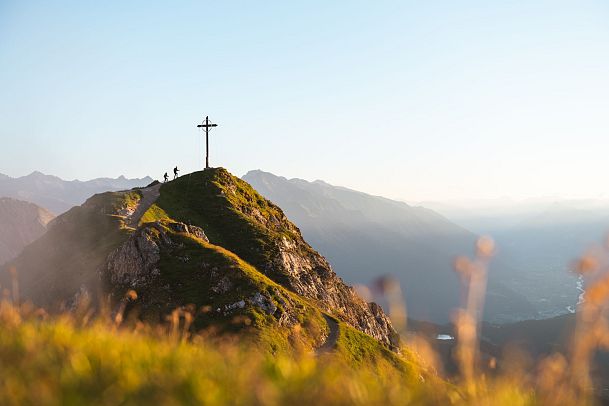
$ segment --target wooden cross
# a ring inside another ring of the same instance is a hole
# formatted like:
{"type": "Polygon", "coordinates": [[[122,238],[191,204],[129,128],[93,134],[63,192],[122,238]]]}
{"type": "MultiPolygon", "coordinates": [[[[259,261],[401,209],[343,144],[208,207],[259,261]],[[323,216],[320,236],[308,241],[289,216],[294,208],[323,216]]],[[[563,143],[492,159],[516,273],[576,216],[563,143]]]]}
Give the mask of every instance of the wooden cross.
{"type": "Polygon", "coordinates": [[[206,167],[204,168],[208,169],[209,167],[209,137],[208,139],[209,132],[212,127],[216,127],[219,125],[215,124],[212,124],[209,120],[208,116],[206,116],[205,121],[201,124],[197,125],[198,128],[204,128],[206,136],[206,167]]]}

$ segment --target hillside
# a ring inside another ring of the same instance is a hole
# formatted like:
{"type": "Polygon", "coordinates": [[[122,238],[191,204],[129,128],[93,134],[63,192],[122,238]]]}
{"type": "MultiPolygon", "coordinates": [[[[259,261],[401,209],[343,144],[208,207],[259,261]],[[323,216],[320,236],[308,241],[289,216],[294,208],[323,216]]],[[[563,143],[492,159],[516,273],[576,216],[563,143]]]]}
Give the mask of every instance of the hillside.
{"type": "Polygon", "coordinates": [[[0,198],[0,265],[12,259],[18,255],[24,247],[45,233],[49,222],[54,218],[54,215],[42,208],[34,204],[9,198],[0,198]]]}
{"type": "Polygon", "coordinates": [[[153,181],[150,177],[139,179],[128,179],[122,176],[116,179],[108,178],[100,178],[87,181],[65,181],[55,176],[47,175],[37,171],[25,176],[13,178],[0,174],[0,197],[9,197],[34,203],[45,208],[55,214],[61,214],[73,207],[82,204],[88,198],[94,194],[109,191],[125,190],[146,185],[153,181]]]}
{"type": "MultiPolygon", "coordinates": [[[[309,182],[298,179],[288,179],[261,171],[251,171],[243,177],[256,188],[262,195],[281,206],[302,231],[305,238],[327,258],[341,277],[353,284],[370,284],[382,276],[391,275],[399,281],[405,294],[409,315],[415,318],[443,323],[448,321],[452,310],[458,306],[460,288],[452,266],[455,256],[471,253],[476,236],[431,210],[344,188],[330,185],[322,181],[309,182]]],[[[533,311],[526,300],[501,284],[490,285],[484,317],[495,320],[513,314],[530,315],[533,311]]]]}
{"type": "Polygon", "coordinates": [[[26,248],[20,256],[10,264],[17,269],[22,296],[48,309],[73,308],[86,297],[94,302],[109,294],[114,306],[127,305],[131,313],[151,322],[162,320],[177,307],[191,315],[194,330],[210,329],[220,334],[239,333],[273,352],[297,348],[313,350],[337,350],[355,362],[374,360],[401,364],[389,349],[396,349],[397,335],[380,306],[365,302],[333,272],[326,260],[304,241],[297,227],[288,220],[281,209],[259,195],[251,186],[220,168],[186,175],[173,182],[125,192],[112,192],[96,195],[56,219],[47,234],[26,248]],[[128,300],[124,294],[130,290],[137,292],[128,300]]]}

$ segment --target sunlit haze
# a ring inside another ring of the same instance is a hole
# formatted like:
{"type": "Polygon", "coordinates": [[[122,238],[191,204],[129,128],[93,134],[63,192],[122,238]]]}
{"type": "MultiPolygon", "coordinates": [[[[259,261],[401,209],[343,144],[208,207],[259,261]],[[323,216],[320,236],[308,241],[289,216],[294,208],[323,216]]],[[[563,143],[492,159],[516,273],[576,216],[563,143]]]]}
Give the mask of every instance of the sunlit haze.
{"type": "Polygon", "coordinates": [[[211,133],[211,165],[225,167],[238,176],[258,168],[283,176],[318,179],[371,193],[411,201],[508,197],[518,199],[543,196],[595,198],[601,196],[606,185],[609,115],[609,3],[602,1],[550,1],[524,2],[388,2],[210,2],[174,3],[170,9],[165,2],[36,2],[6,1],[0,2],[0,173],[18,177],[37,170],[67,179],[118,176],[159,178],[177,164],[184,174],[204,166],[204,138],[195,126],[207,115],[220,126],[211,133]]]}

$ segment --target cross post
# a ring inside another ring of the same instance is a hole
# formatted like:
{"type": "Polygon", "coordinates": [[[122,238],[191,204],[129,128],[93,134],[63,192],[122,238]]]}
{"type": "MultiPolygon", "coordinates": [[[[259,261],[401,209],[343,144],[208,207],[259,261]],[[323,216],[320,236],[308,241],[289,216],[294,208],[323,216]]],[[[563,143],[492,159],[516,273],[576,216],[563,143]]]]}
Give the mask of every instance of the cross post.
{"type": "Polygon", "coordinates": [[[202,128],[205,130],[206,140],[206,164],[205,169],[209,169],[209,137],[208,139],[209,132],[212,127],[216,127],[219,125],[215,124],[212,124],[209,120],[208,116],[206,116],[205,121],[201,124],[197,125],[198,128],[202,128]]]}

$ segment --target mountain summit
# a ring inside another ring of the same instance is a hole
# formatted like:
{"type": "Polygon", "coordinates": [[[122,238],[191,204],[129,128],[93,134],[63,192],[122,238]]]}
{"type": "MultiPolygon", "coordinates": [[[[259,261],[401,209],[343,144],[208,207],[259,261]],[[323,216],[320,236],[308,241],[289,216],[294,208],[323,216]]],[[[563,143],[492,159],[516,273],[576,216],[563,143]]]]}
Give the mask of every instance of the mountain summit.
{"type": "Polygon", "coordinates": [[[328,337],[334,337],[333,347],[343,345],[345,349],[374,337],[387,348],[395,348],[397,336],[388,318],[378,305],[364,301],[334,273],[327,261],[304,241],[298,228],[288,220],[281,209],[260,195],[247,183],[220,167],[186,175],[171,182],[134,190],[99,194],[57,218],[44,236],[26,248],[20,257],[8,265],[17,269],[23,296],[49,309],[61,302],[68,308],[84,297],[95,297],[98,291],[111,297],[114,303],[120,303],[129,289],[137,292],[137,297],[132,304],[145,319],[160,319],[177,307],[193,306],[195,327],[211,326],[226,331],[247,330],[273,348],[299,346],[315,349],[327,344],[328,337]]]}

